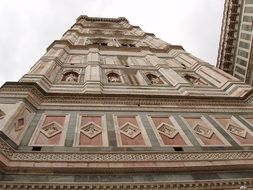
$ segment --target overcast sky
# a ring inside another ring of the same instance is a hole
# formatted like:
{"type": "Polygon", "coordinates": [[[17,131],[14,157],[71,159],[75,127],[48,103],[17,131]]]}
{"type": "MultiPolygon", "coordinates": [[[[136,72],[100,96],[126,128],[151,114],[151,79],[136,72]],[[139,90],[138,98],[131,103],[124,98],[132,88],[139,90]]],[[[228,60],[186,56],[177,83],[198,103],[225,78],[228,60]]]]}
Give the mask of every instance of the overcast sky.
{"type": "Polygon", "coordinates": [[[216,64],[222,17],[224,0],[21,0],[0,0],[0,86],[7,81],[18,81],[36,62],[45,52],[47,47],[55,40],[60,38],[64,32],[72,26],[79,15],[84,15],[100,17],[126,17],[131,24],[140,26],[144,31],[153,33],[158,37],[167,42],[176,45],[182,45],[186,51],[212,64],[216,64]]]}

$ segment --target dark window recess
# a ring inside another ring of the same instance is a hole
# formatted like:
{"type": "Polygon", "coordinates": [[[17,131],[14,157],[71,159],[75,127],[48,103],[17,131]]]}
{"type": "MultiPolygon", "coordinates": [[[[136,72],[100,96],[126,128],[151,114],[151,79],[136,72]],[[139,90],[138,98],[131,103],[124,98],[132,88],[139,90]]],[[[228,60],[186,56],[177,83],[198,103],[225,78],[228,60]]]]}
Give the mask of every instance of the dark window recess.
{"type": "Polygon", "coordinates": [[[182,147],[173,147],[174,151],[184,151],[182,147]]]}
{"type": "Polygon", "coordinates": [[[121,46],[126,47],[136,47],[134,44],[122,43],[121,46]]]}
{"type": "Polygon", "coordinates": [[[187,69],[186,68],[185,64],[181,63],[181,64],[183,67],[183,69],[187,69]]]}
{"type": "Polygon", "coordinates": [[[107,46],[107,43],[101,43],[101,46],[107,46]]]}
{"type": "Polygon", "coordinates": [[[34,147],[33,146],[32,151],[41,151],[42,147],[34,147]]]}

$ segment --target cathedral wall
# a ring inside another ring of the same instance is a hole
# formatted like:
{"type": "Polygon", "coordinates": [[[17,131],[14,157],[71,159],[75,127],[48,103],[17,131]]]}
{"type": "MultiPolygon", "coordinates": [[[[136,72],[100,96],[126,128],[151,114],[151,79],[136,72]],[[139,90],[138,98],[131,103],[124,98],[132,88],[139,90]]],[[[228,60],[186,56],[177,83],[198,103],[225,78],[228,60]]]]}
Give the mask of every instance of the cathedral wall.
{"type": "Polygon", "coordinates": [[[80,16],[72,27],[64,33],[61,39],[53,42],[39,61],[17,82],[7,82],[0,90],[0,188],[19,189],[207,189],[238,189],[242,184],[252,185],[253,133],[253,125],[252,88],[231,76],[186,52],[181,46],[166,43],[151,33],[144,32],[140,27],[129,24],[125,18],[103,18],[80,16]]]}
{"type": "MultiPolygon", "coordinates": [[[[177,146],[179,151],[208,150],[213,150],[213,148],[243,150],[243,147],[249,147],[253,145],[252,137],[253,133],[253,116],[249,113],[213,113],[203,112],[199,113],[175,112],[146,112],[140,111],[136,112],[114,111],[84,111],[60,111],[38,110],[35,115],[28,107],[22,109],[14,108],[11,109],[17,112],[15,117],[19,119],[25,116],[24,127],[20,127],[18,123],[8,124],[11,121],[17,121],[14,119],[10,119],[11,113],[8,113],[8,108],[18,104],[0,104],[3,113],[0,121],[2,125],[1,131],[17,144],[22,149],[31,150],[35,147],[42,147],[42,150],[49,150],[52,145],[55,149],[61,147],[67,150],[75,150],[75,147],[85,147],[89,150],[98,147],[104,147],[104,150],[114,147],[114,150],[126,150],[131,147],[130,151],[132,148],[169,151],[177,151],[177,146]],[[18,132],[22,132],[18,137],[14,136],[18,132]],[[30,112],[24,111],[24,109],[30,112]]],[[[24,106],[23,102],[19,104],[24,106]]]]}

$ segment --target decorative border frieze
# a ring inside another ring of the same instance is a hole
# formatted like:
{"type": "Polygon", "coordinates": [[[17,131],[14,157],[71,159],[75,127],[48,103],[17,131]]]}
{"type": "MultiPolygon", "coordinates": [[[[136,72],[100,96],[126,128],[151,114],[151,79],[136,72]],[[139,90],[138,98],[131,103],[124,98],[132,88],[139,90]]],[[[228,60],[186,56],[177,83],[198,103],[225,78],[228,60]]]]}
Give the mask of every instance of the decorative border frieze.
{"type": "Polygon", "coordinates": [[[226,151],[206,152],[182,152],[178,153],[174,152],[170,152],[166,153],[162,152],[148,152],[150,153],[142,152],[113,152],[109,153],[99,152],[80,152],[76,153],[72,152],[54,152],[56,153],[48,152],[24,152],[16,151],[7,144],[0,137],[0,152],[9,159],[13,161],[60,161],[83,162],[97,162],[120,161],[138,162],[153,161],[205,161],[242,160],[253,160],[253,151],[232,151],[224,152],[226,151]]]}
{"type": "Polygon", "coordinates": [[[236,190],[240,189],[240,187],[244,186],[250,189],[253,187],[253,180],[249,178],[244,179],[229,179],[207,180],[181,181],[171,181],[141,182],[1,182],[0,187],[2,189],[9,190],[26,189],[30,190],[37,189],[35,190],[53,189],[58,190],[81,189],[90,189],[94,190],[105,189],[115,190],[124,189],[153,190],[155,189],[158,190],[176,190],[174,189],[181,190],[217,190],[236,190]]]}
{"type": "MultiPolygon", "coordinates": [[[[159,106],[160,110],[164,110],[165,106],[179,110],[181,105],[187,111],[186,107],[191,107],[187,110],[193,112],[198,112],[203,110],[207,110],[209,112],[252,112],[253,108],[250,104],[245,102],[242,98],[229,97],[217,97],[214,99],[210,97],[199,97],[196,102],[196,97],[174,96],[157,96],[129,95],[119,95],[112,98],[109,94],[105,95],[98,95],[92,96],[85,94],[78,94],[74,95],[65,93],[61,94],[61,96],[54,95],[53,93],[46,93],[45,91],[35,84],[28,84],[13,83],[9,84],[5,84],[1,89],[0,93],[0,97],[8,97],[25,98],[35,106],[37,107],[41,106],[60,105],[65,105],[76,104],[80,105],[85,104],[99,104],[108,105],[122,104],[125,105],[148,105],[159,106]]],[[[143,108],[141,107],[139,108],[148,110],[148,108],[143,108]]],[[[126,109],[132,109],[130,108],[123,108],[126,109]]]]}

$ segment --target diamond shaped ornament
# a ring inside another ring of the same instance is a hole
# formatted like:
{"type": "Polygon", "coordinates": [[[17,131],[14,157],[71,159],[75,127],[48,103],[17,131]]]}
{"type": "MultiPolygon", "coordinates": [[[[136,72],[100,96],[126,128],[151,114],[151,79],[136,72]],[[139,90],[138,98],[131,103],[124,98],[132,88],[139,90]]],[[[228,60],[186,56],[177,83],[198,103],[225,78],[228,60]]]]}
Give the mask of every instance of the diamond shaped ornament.
{"type": "Polygon", "coordinates": [[[126,123],[120,128],[120,132],[128,137],[132,138],[132,139],[134,138],[141,133],[140,129],[136,126],[131,123],[128,122],[126,123]]]}
{"type": "Polygon", "coordinates": [[[170,125],[165,123],[161,123],[158,127],[157,129],[159,133],[164,135],[172,139],[173,138],[179,133],[174,127],[170,125]]]}
{"type": "Polygon", "coordinates": [[[226,128],[229,132],[233,134],[241,137],[246,138],[247,132],[246,130],[242,128],[229,123],[226,128]]]}
{"type": "Polygon", "coordinates": [[[214,132],[209,128],[201,125],[199,124],[198,124],[193,128],[195,132],[195,133],[210,139],[214,132]]]}
{"type": "Polygon", "coordinates": [[[41,131],[46,137],[50,138],[62,132],[62,127],[56,122],[51,122],[51,123],[44,125],[41,129],[41,131]]]}
{"type": "Polygon", "coordinates": [[[25,125],[25,119],[23,118],[19,118],[15,124],[15,131],[18,131],[23,129],[25,125]]]}
{"type": "Polygon", "coordinates": [[[87,125],[82,126],[80,130],[81,132],[82,133],[91,139],[98,135],[98,134],[102,133],[102,131],[101,127],[97,125],[97,124],[93,122],[90,122],[86,124],[87,125]]]}

